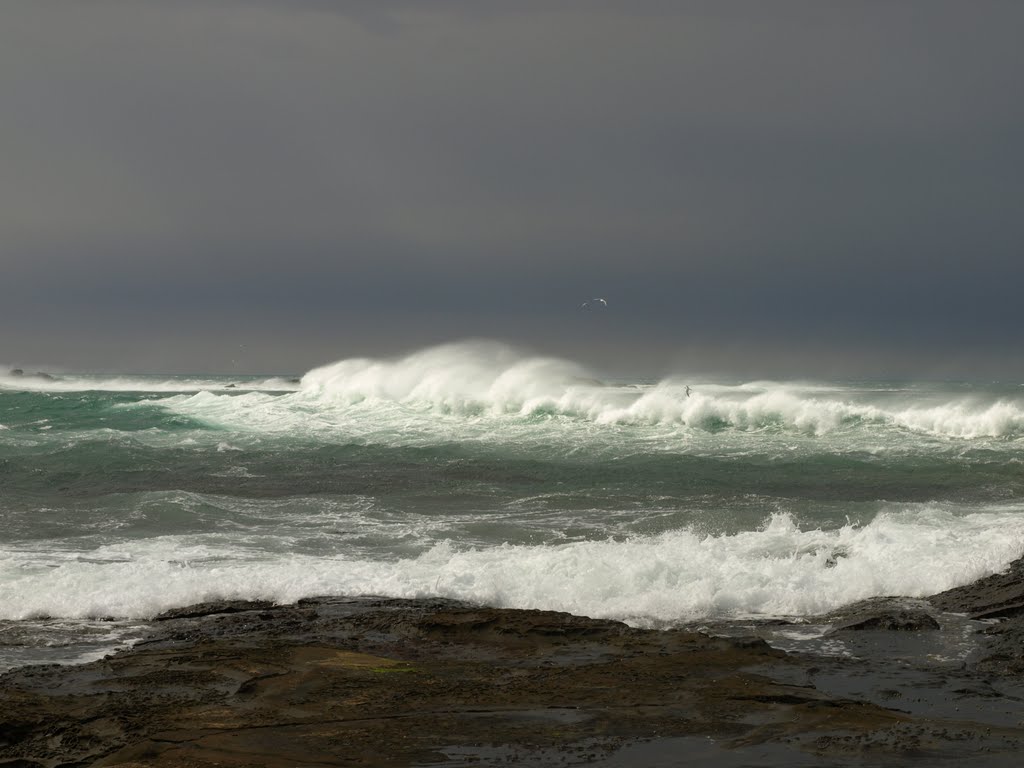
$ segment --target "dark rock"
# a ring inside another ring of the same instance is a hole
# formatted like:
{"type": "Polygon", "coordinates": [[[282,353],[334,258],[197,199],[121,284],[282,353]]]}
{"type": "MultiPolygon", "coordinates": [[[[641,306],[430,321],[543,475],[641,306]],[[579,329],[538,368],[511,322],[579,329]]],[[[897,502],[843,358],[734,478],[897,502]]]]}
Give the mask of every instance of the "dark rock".
{"type": "Polygon", "coordinates": [[[182,608],[168,610],[154,617],[154,621],[166,621],[174,619],[195,618],[220,614],[227,614],[243,612],[264,610],[274,605],[267,601],[227,600],[202,603],[182,608]]]}
{"type": "Polygon", "coordinates": [[[976,665],[977,669],[997,674],[1001,676],[1017,676],[1024,675],[1024,623],[1017,619],[1002,622],[987,629],[985,633],[990,642],[976,665]]]}
{"type": "Polygon", "coordinates": [[[48,381],[54,381],[58,379],[49,373],[38,371],[27,375],[24,370],[19,368],[10,369],[9,375],[15,377],[21,377],[30,378],[48,381]]]}
{"type": "Polygon", "coordinates": [[[180,611],[162,621],[153,640],[98,662],[32,674],[25,667],[0,677],[0,711],[7,743],[0,744],[0,763],[15,760],[61,765],[402,765],[442,761],[453,745],[501,744],[520,755],[522,764],[573,764],[581,750],[608,755],[628,744],[647,744],[652,736],[684,738],[702,734],[724,742],[739,738],[783,744],[841,723],[845,732],[869,733],[890,728],[907,717],[875,705],[833,698],[807,686],[794,686],[745,669],[790,661],[758,639],[715,638],[698,632],[638,630],[617,622],[553,612],[488,609],[434,601],[367,601],[312,601],[300,605],[253,609],[253,604],[217,603],[180,611]],[[187,629],[190,637],[179,640],[162,633],[187,629]]]}
{"type": "Polygon", "coordinates": [[[940,610],[967,615],[970,619],[983,620],[1000,620],[1000,623],[985,630],[986,645],[978,655],[975,664],[977,670],[1006,676],[1010,675],[1017,676],[1024,675],[1024,557],[1013,562],[1006,570],[964,586],[951,589],[930,597],[929,602],[940,610]]]}
{"type": "MultiPolygon", "coordinates": [[[[611,756],[616,764],[677,764],[686,745],[723,750],[722,765],[902,765],[909,756],[960,764],[1013,765],[1024,741],[1024,701],[959,666],[957,687],[995,697],[989,722],[966,710],[970,696],[955,701],[965,712],[903,711],[888,708],[894,699],[906,710],[914,703],[895,673],[911,664],[933,664],[922,654],[867,667],[861,659],[787,655],[755,637],[729,638],[682,630],[640,630],[618,622],[547,611],[500,610],[450,601],[336,597],[307,599],[284,607],[260,601],[217,601],[161,614],[151,637],[130,649],[90,664],[20,668],[0,676],[0,765],[234,766],[481,764],[567,765],[600,762],[611,756]],[[878,698],[865,701],[865,677],[877,679],[878,698]],[[621,751],[635,747],[646,749],[647,762],[621,751]]],[[[832,623],[893,624],[892,629],[923,628],[931,617],[921,601],[886,598],[852,606],[832,623]]],[[[1021,658],[1021,624],[1013,619],[1000,625],[987,670],[1015,671],[1021,658]]],[[[885,636],[920,643],[932,637],[885,636]]]]}
{"type": "Polygon", "coordinates": [[[954,588],[930,597],[929,602],[939,610],[965,614],[976,619],[999,618],[1024,615],[1024,557],[1011,564],[1005,571],[961,587],[954,588]]]}
{"type": "Polygon", "coordinates": [[[897,612],[872,614],[853,617],[845,623],[833,627],[833,632],[863,630],[904,631],[931,631],[941,629],[938,621],[928,613],[917,611],[899,611],[897,612]]]}
{"type": "Polygon", "coordinates": [[[852,630],[910,631],[936,630],[940,628],[938,621],[934,618],[931,604],[927,600],[889,596],[871,598],[847,605],[825,616],[812,620],[812,623],[833,625],[832,632],[852,630]]]}

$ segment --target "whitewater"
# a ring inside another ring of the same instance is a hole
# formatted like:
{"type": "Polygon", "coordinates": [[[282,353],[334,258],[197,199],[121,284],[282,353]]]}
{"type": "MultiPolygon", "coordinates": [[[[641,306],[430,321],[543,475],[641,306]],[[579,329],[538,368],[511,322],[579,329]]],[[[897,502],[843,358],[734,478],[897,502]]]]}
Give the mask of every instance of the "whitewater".
{"type": "Polygon", "coordinates": [[[604,377],[580,364],[482,341],[446,344],[399,357],[344,359],[297,376],[133,376],[0,374],[0,666],[43,660],[78,661],[130,640],[160,611],[214,599],[260,599],[283,603],[320,595],[450,598],[499,607],[551,609],[659,628],[702,621],[811,616],[878,595],[925,596],[999,571],[1024,553],[1024,386],[1019,382],[744,381],[684,374],[659,380],[604,377]]]}

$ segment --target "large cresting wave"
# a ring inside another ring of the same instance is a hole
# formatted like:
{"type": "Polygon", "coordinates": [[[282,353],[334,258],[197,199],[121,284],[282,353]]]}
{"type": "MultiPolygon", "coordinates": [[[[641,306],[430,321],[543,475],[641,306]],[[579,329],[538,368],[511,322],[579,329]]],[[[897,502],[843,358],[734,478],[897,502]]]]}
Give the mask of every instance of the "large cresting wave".
{"type": "MultiPolygon", "coordinates": [[[[899,386],[840,386],[820,383],[763,381],[742,383],[680,374],[657,381],[608,379],[578,363],[556,357],[532,355],[499,342],[477,340],[450,343],[391,358],[350,358],[313,369],[297,380],[285,377],[203,377],[111,376],[62,374],[52,378],[0,375],[0,391],[72,392],[77,391],[149,392],[163,397],[146,402],[217,426],[247,431],[291,432],[310,435],[344,431],[359,419],[361,432],[386,432],[391,418],[420,434],[431,431],[430,415],[470,419],[558,419],[602,426],[659,426],[713,432],[725,430],[794,432],[815,437],[846,430],[881,428],[944,438],[1024,439],[1024,390],[991,392],[945,390],[904,384],[899,386]]],[[[458,438],[447,421],[445,438],[458,438]]]]}
{"type": "Polygon", "coordinates": [[[624,382],[604,380],[580,364],[553,357],[532,356],[496,342],[474,341],[441,345],[396,358],[352,358],[311,370],[302,377],[299,392],[277,401],[257,394],[247,399],[231,401],[206,393],[174,403],[176,408],[219,423],[281,429],[326,426],[333,417],[341,424],[350,413],[366,414],[371,407],[404,408],[418,416],[431,413],[468,417],[566,418],[599,425],[677,426],[704,431],[731,429],[746,431],[783,430],[818,436],[845,429],[882,427],[921,434],[963,439],[1024,437],[1024,395],[944,395],[912,387],[882,388],[779,382],[723,383],[705,378],[697,381],[681,375],[654,382],[624,382]]]}

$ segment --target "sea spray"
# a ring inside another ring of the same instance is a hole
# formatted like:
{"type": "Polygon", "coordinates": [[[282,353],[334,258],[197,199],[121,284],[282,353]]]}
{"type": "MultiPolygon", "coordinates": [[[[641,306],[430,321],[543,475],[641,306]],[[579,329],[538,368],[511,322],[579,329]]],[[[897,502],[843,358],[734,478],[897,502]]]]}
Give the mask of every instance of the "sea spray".
{"type": "MultiPolygon", "coordinates": [[[[927,404],[912,401],[904,387],[893,393],[884,388],[870,389],[773,382],[722,384],[706,381],[694,386],[677,376],[659,382],[626,385],[599,381],[591,371],[568,361],[526,355],[499,344],[478,342],[444,345],[396,359],[353,358],[315,369],[303,376],[300,391],[280,397],[256,393],[240,399],[217,389],[161,401],[167,408],[234,428],[325,430],[335,423],[340,433],[364,416],[422,422],[444,416],[460,417],[464,421],[490,417],[498,430],[516,419],[541,418],[591,422],[601,426],[669,426],[694,431],[737,430],[747,432],[782,431],[821,437],[840,431],[916,433],[927,436],[966,438],[1024,438],[1024,398],[955,396],[936,402],[932,392],[927,404]]],[[[459,423],[457,418],[437,421],[446,430],[459,423]]]]}

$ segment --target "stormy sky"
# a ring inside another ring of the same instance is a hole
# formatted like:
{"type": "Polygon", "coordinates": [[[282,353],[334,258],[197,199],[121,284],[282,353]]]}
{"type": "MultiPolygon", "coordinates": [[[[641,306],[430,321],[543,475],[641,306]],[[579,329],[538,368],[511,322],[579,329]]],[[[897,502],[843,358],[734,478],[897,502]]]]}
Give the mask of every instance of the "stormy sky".
{"type": "Polygon", "coordinates": [[[0,13],[0,364],[72,370],[294,372],[352,355],[391,354],[465,337],[496,338],[576,359],[608,372],[730,371],[746,375],[1024,375],[1021,287],[1024,282],[1024,45],[1024,4],[1015,0],[740,1],[464,0],[4,0],[0,13]],[[579,311],[582,300],[606,296],[607,310],[579,311]]]}

